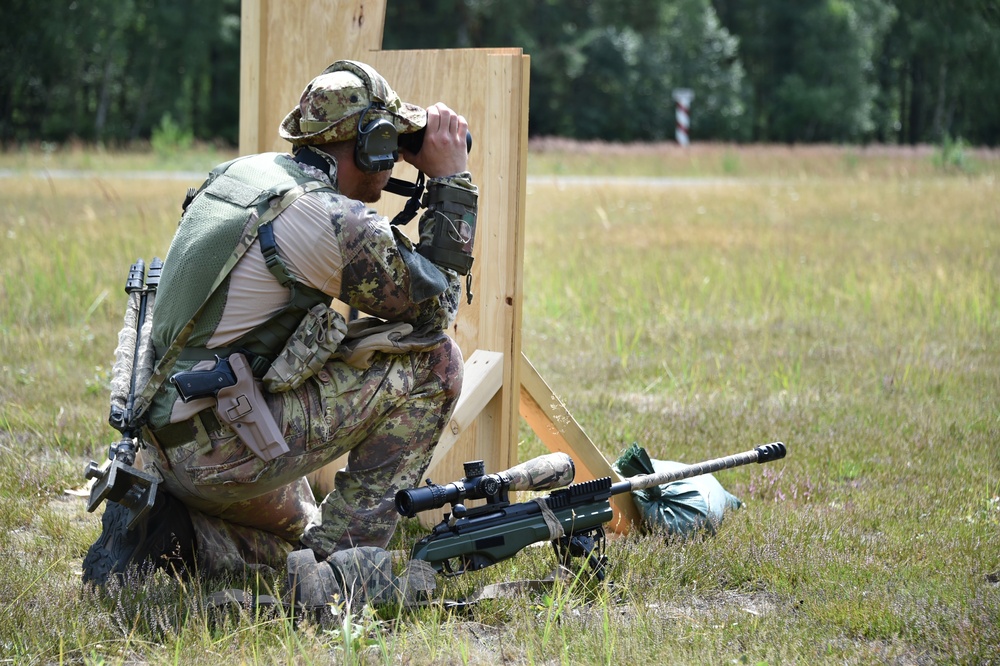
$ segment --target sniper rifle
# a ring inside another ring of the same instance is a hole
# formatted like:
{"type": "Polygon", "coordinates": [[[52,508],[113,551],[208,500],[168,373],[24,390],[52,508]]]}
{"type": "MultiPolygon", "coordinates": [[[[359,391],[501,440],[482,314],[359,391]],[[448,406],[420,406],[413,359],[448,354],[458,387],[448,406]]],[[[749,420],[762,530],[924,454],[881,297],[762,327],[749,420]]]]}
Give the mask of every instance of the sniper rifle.
{"type": "Polygon", "coordinates": [[[775,442],[759,446],[747,452],[685,466],[674,470],[632,477],[616,482],[607,477],[569,485],[576,473],[572,459],[564,453],[548,454],[525,462],[504,472],[486,475],[483,460],[465,463],[465,479],[444,485],[436,485],[427,480],[427,486],[401,490],[395,496],[396,509],[402,516],[413,517],[419,512],[451,504],[451,512],[412,548],[411,558],[428,562],[439,574],[456,575],[485,568],[513,556],[529,545],[550,540],[561,563],[568,564],[572,557],[585,557],[599,581],[604,579],[607,560],[604,555],[605,537],[604,527],[613,517],[610,500],[612,496],[756,462],[760,464],[784,458],[787,450],[783,443],[775,442]],[[509,502],[509,491],[535,491],[558,488],[546,496],[515,504],[509,502]],[[462,501],[485,498],[486,505],[467,508],[462,501]]]}

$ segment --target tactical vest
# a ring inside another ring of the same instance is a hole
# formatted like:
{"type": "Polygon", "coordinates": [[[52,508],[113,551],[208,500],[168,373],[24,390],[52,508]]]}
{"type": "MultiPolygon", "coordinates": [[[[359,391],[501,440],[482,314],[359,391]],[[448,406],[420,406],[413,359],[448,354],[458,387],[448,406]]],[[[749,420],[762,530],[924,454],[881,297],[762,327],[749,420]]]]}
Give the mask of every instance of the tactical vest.
{"type": "MultiPolygon", "coordinates": [[[[266,153],[236,159],[216,167],[202,186],[188,202],[165,260],[153,314],[153,341],[159,359],[204,304],[181,354],[171,373],[191,369],[198,361],[228,354],[238,349],[252,352],[254,375],[262,376],[307,311],[319,302],[329,303],[331,297],[294,280],[279,257],[269,219],[255,231],[268,267],[280,283],[290,289],[291,299],[286,306],[267,321],[225,348],[204,348],[220,322],[229,292],[229,276],[210,294],[210,290],[246,234],[253,232],[253,225],[248,225],[255,211],[261,217],[290,191],[303,186],[335,193],[333,188],[306,174],[290,156],[278,153],[266,153]]],[[[177,394],[172,384],[165,382],[150,406],[149,423],[154,429],[166,425],[177,394]]]]}

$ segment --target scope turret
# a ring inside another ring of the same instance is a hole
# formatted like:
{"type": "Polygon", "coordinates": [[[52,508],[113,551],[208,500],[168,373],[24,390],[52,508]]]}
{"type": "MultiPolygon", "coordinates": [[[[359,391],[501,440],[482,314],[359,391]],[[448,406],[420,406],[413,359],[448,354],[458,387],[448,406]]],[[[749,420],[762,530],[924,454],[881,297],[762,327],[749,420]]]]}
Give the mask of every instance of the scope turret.
{"type": "Polygon", "coordinates": [[[395,495],[396,512],[411,518],[421,511],[443,507],[446,503],[455,504],[465,499],[484,499],[491,500],[499,495],[503,487],[503,481],[499,474],[487,475],[483,474],[444,485],[437,485],[428,481],[427,486],[401,490],[395,495]]]}

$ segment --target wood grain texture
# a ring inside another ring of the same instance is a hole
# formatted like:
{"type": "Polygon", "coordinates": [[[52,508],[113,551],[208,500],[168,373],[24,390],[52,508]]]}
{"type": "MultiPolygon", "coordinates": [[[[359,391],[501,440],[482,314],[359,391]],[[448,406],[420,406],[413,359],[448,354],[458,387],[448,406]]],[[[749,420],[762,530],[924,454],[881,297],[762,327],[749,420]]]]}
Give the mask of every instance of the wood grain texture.
{"type": "MultiPolygon", "coordinates": [[[[608,463],[521,354],[521,334],[528,102],[530,60],[519,48],[442,50],[380,51],[386,0],[242,0],[240,152],[287,151],[290,146],[278,137],[277,129],[307,83],[333,61],[344,58],[365,61],[381,73],[404,101],[426,107],[441,101],[466,117],[475,141],[468,165],[480,190],[479,213],[471,284],[474,301],[463,306],[450,332],[466,358],[467,385],[426,476],[449,480],[461,478],[463,461],[482,458],[489,470],[504,470],[518,462],[516,441],[518,413],[524,416],[551,450],[571,453],[589,478],[610,473],[608,463]],[[522,384],[522,368],[527,371],[526,384],[522,384]],[[562,426],[567,417],[572,427],[562,426]]],[[[343,457],[309,476],[321,495],[331,489],[334,473],[347,462],[343,457]]],[[[375,208],[391,218],[405,202],[388,194],[375,208]]],[[[630,498],[617,498],[612,502],[617,514],[633,518],[635,510],[630,498]]],[[[417,173],[402,162],[393,175],[412,180],[417,173]]],[[[415,223],[407,231],[413,238],[415,223]]]]}
{"type": "MultiPolygon", "coordinates": [[[[527,358],[522,355],[520,359],[521,378],[519,412],[550,451],[565,452],[573,458],[576,466],[576,483],[610,475],[615,482],[621,479],[589,437],[538,373],[527,358]]],[[[633,524],[641,524],[641,517],[629,493],[611,497],[611,503],[615,516],[608,528],[619,534],[626,534],[633,524]]]]}
{"type": "Polygon", "coordinates": [[[367,53],[381,48],[386,0],[241,0],[241,90],[239,147],[241,154],[271,151],[288,151],[289,144],[278,136],[277,130],[284,117],[297,103],[307,83],[335,60],[347,58],[365,61],[367,53]]]}

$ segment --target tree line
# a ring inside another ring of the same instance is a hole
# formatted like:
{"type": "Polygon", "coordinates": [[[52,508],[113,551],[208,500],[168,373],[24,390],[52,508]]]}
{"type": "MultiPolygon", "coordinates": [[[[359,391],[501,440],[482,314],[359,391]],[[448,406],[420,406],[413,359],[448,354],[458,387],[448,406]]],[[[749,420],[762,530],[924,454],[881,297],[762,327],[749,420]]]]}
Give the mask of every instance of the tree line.
{"type": "MultiPolygon", "coordinates": [[[[382,46],[387,49],[519,46],[531,56],[530,135],[618,141],[661,141],[674,137],[674,88],[692,88],[691,133],[693,140],[752,142],[933,143],[957,138],[978,145],[1000,144],[1000,1],[996,0],[621,0],[389,0],[382,46]]],[[[202,140],[236,144],[239,118],[239,0],[6,0],[5,22],[0,23],[0,139],[6,145],[30,141],[80,140],[116,144],[147,138],[169,129],[202,140]]]]}

